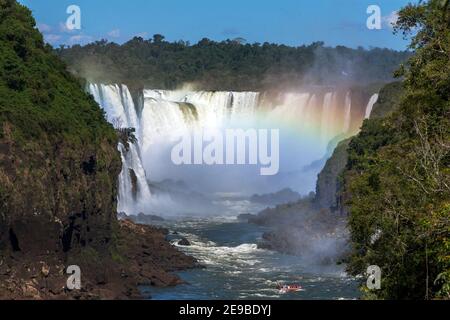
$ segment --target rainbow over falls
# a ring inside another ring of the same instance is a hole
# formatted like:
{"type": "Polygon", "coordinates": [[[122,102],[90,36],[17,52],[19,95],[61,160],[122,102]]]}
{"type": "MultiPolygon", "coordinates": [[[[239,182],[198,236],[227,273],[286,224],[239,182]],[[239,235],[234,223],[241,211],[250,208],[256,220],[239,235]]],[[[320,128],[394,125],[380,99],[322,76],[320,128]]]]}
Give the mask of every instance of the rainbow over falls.
{"type": "Polygon", "coordinates": [[[169,195],[163,199],[155,196],[152,191],[153,183],[167,179],[181,180],[197,191],[205,193],[234,193],[247,194],[276,191],[285,187],[289,187],[303,194],[313,191],[317,175],[338,142],[357,133],[364,119],[369,117],[372,109],[378,98],[378,93],[368,94],[349,89],[319,87],[295,92],[242,92],[174,90],[157,90],[145,89],[133,97],[126,85],[88,84],[88,90],[104,110],[108,120],[118,128],[135,128],[136,143],[119,144],[118,148],[122,157],[123,167],[119,179],[118,211],[130,214],[157,212],[161,204],[173,202],[169,195]],[[183,166],[177,166],[170,161],[170,150],[184,135],[201,128],[224,130],[231,128],[280,129],[280,173],[273,177],[261,177],[252,166],[218,166],[187,168],[183,166]]]}

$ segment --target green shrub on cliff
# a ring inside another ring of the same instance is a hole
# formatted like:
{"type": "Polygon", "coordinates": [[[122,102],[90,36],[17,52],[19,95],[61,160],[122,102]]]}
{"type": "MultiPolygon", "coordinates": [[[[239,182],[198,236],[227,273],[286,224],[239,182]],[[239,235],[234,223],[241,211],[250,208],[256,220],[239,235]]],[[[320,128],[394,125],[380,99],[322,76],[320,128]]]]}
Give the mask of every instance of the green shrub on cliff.
{"type": "Polygon", "coordinates": [[[28,9],[12,0],[0,0],[0,123],[8,122],[14,125],[15,134],[25,139],[34,138],[39,138],[44,135],[61,139],[69,139],[76,142],[89,142],[106,137],[112,140],[116,137],[110,126],[104,121],[103,112],[93,100],[87,97],[78,83],[66,70],[65,64],[52,53],[52,48],[44,44],[42,36],[36,28],[35,22],[28,9]]]}
{"type": "Polygon", "coordinates": [[[368,298],[407,299],[450,298],[450,101],[450,13],[447,1],[431,0],[415,5],[409,5],[400,11],[397,29],[407,35],[414,32],[411,47],[416,52],[406,65],[401,68],[399,74],[405,78],[403,94],[398,102],[390,102],[398,105],[398,109],[385,119],[378,118],[365,122],[360,134],[350,142],[349,161],[344,175],[345,179],[344,197],[349,210],[349,223],[353,248],[349,269],[354,274],[363,274],[369,265],[378,265],[382,271],[381,290],[368,292],[368,298]]]}

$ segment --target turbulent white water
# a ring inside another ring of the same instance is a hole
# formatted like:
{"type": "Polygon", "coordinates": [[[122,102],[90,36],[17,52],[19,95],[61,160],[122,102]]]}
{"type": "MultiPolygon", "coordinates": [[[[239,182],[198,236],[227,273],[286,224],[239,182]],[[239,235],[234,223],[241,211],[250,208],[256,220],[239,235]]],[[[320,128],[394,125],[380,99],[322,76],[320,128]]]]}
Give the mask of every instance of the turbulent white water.
{"type": "Polygon", "coordinates": [[[268,230],[262,227],[221,216],[198,219],[191,218],[170,220],[161,223],[161,226],[170,230],[177,230],[177,235],[169,234],[169,239],[178,249],[195,258],[207,268],[187,271],[182,273],[182,278],[189,284],[168,288],[161,288],[147,287],[144,291],[151,295],[153,299],[173,300],[206,299],[297,299],[301,300],[316,299],[354,299],[360,296],[358,289],[358,281],[348,276],[343,265],[338,266],[333,264],[326,266],[309,257],[292,256],[258,248],[262,234],[268,230]],[[289,294],[284,294],[277,289],[277,283],[299,283],[304,289],[300,292],[289,294]],[[179,246],[178,241],[184,237],[192,244],[189,246],[179,246]],[[218,288],[227,288],[219,291],[218,288]]]}
{"type": "MultiPolygon", "coordinates": [[[[319,168],[307,174],[301,172],[301,168],[324,156],[328,142],[337,136],[344,134],[351,134],[351,128],[357,127],[353,121],[362,122],[362,119],[355,119],[352,114],[353,107],[350,91],[344,95],[331,90],[325,93],[315,92],[283,93],[268,102],[258,92],[213,92],[180,90],[176,91],[143,89],[139,105],[135,104],[128,88],[124,85],[89,84],[88,90],[105,111],[108,121],[120,128],[135,128],[137,143],[130,143],[127,149],[122,143],[118,147],[122,157],[123,167],[119,179],[119,201],[118,210],[131,214],[142,212],[155,212],[155,196],[150,193],[149,181],[161,181],[165,179],[181,179],[191,185],[201,186],[211,192],[270,192],[279,190],[284,187],[291,187],[304,194],[313,190],[319,168]],[[229,167],[191,168],[176,166],[171,163],[169,150],[184,135],[197,128],[206,128],[220,130],[231,128],[280,128],[281,161],[280,174],[268,180],[255,174],[255,168],[233,166],[229,167]]],[[[369,115],[378,95],[373,95],[366,110],[369,115]]]]}
{"type": "Polygon", "coordinates": [[[370,99],[366,109],[365,115],[365,119],[369,119],[373,109],[373,107],[378,100],[379,96],[379,94],[374,94],[370,99]]]}

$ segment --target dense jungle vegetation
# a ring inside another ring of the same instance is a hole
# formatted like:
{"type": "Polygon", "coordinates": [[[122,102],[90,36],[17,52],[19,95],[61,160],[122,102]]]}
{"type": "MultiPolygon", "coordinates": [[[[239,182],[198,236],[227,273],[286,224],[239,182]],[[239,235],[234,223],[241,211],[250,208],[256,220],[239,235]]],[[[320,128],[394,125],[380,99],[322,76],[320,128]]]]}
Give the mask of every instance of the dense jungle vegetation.
{"type": "MultiPolygon", "coordinates": [[[[348,163],[344,176],[344,197],[349,213],[349,222],[353,251],[348,269],[354,274],[363,274],[369,265],[378,265],[382,271],[381,291],[366,291],[367,298],[396,299],[450,299],[450,92],[450,13],[448,1],[430,0],[407,6],[400,11],[396,31],[411,39],[410,48],[416,52],[398,71],[398,75],[404,78],[402,96],[390,104],[399,106],[386,118],[377,117],[365,122],[360,134],[350,142],[348,163]]],[[[383,104],[389,103],[389,98],[383,104]]]]}

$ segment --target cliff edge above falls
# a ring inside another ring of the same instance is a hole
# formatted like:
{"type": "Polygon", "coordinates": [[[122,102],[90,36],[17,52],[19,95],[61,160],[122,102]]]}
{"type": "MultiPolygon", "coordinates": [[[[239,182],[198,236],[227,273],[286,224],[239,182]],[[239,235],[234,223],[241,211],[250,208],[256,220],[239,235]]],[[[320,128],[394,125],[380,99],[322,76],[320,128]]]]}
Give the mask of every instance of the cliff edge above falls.
{"type": "Polygon", "coordinates": [[[117,133],[105,120],[103,112],[91,97],[85,94],[78,81],[66,71],[66,66],[52,53],[52,49],[44,43],[29,10],[14,0],[0,0],[0,299],[55,298],[101,298],[138,297],[137,284],[144,283],[155,285],[173,285],[181,280],[167,272],[195,266],[194,259],[184,256],[164,240],[164,230],[138,226],[127,222],[118,222],[116,215],[117,178],[121,168],[120,157],[117,150],[117,133]],[[82,273],[82,290],[69,292],[64,289],[68,276],[64,273],[68,265],[79,265],[82,273]]]}

